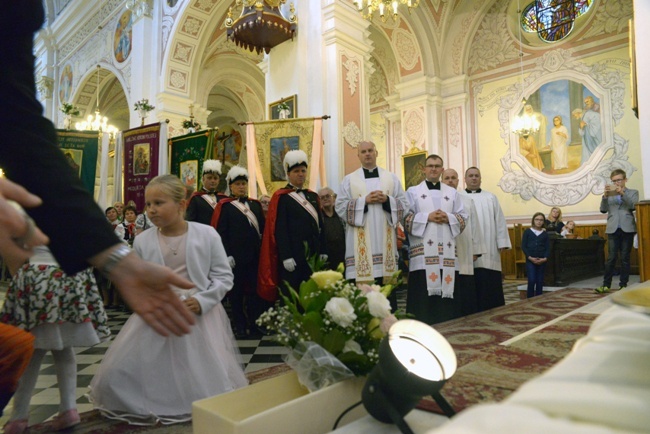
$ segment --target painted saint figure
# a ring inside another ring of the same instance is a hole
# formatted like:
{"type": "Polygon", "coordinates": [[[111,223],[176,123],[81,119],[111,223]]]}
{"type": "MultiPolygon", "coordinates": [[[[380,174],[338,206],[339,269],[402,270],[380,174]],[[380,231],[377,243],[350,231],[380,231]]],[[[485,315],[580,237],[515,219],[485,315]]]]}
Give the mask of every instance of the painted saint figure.
{"type": "Polygon", "coordinates": [[[564,169],[568,168],[568,149],[567,145],[568,139],[568,130],[563,124],[562,117],[558,115],[553,118],[553,122],[554,126],[551,130],[551,136],[548,145],[552,150],[552,155],[553,169],[556,170],[564,169]]]}
{"type": "Polygon", "coordinates": [[[582,154],[581,163],[585,163],[590,157],[597,147],[602,141],[602,134],[600,110],[600,105],[594,101],[593,97],[587,96],[584,100],[584,110],[581,117],[579,133],[582,138],[582,154]]]}

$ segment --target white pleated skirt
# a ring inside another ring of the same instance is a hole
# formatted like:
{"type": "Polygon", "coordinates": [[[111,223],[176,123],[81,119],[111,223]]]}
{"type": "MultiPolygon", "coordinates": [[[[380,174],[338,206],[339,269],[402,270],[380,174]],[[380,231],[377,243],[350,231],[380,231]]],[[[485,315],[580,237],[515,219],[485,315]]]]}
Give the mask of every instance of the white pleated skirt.
{"type": "Polygon", "coordinates": [[[135,313],[130,317],[110,347],[90,385],[89,399],[107,417],[126,421],[132,424],[146,425],[158,423],[169,424],[191,420],[192,402],[236,389],[248,384],[239,352],[223,305],[219,304],[205,314],[197,317],[197,322],[189,335],[166,337],[159,335],[135,313]]]}

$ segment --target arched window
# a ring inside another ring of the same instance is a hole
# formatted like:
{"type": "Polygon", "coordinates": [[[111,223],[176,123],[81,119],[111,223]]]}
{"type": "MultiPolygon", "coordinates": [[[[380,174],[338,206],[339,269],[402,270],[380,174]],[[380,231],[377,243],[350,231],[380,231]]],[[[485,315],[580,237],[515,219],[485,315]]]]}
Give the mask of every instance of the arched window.
{"type": "Polygon", "coordinates": [[[540,39],[550,43],[557,42],[568,36],[573,28],[575,19],[587,12],[593,4],[593,0],[536,0],[524,8],[521,15],[521,25],[523,30],[530,33],[537,33],[540,39]]]}

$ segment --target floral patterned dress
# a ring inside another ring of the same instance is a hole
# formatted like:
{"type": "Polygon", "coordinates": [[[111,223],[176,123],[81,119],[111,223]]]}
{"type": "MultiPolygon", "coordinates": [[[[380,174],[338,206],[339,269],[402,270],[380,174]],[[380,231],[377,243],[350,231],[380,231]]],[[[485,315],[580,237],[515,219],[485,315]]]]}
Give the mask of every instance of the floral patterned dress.
{"type": "Polygon", "coordinates": [[[0,321],[31,332],[36,336],[35,348],[55,350],[73,346],[91,346],[110,337],[110,331],[107,325],[107,318],[94,276],[90,268],[71,276],[62,271],[46,247],[38,247],[34,256],[14,275],[7,292],[5,302],[0,313],[0,321]]]}

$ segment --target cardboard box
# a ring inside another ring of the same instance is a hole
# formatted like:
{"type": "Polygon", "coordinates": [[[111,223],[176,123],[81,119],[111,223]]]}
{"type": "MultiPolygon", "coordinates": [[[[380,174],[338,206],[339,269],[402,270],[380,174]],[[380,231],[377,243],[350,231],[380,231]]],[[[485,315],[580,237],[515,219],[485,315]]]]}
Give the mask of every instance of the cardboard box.
{"type": "MultiPolygon", "coordinates": [[[[285,374],[227,393],[193,403],[193,433],[198,434],[322,434],[330,432],[338,417],[348,408],[361,400],[361,391],[365,383],[365,378],[353,378],[311,393],[299,383],[296,373],[292,371],[285,374]]],[[[361,404],[346,415],[339,423],[339,427],[368,414],[361,404]]]]}

